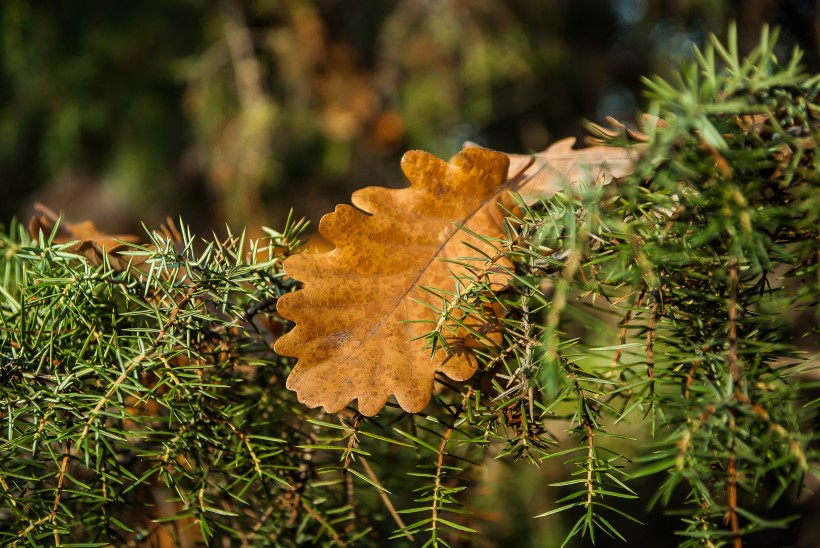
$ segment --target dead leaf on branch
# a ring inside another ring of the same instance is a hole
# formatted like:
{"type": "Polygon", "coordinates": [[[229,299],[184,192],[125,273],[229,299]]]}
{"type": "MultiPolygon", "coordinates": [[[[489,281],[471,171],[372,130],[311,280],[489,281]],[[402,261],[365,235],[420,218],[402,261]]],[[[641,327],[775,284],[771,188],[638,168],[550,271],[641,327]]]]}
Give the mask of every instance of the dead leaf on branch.
{"type": "MultiPolygon", "coordinates": [[[[512,193],[520,194],[527,204],[554,193],[568,183],[622,177],[632,171],[632,153],[625,148],[601,147],[573,150],[574,139],[565,139],[534,156],[508,155],[478,147],[468,147],[448,163],[422,151],[407,152],[401,166],[411,185],[405,189],[367,188],[353,193],[353,207],[341,205],[321,220],[318,231],[337,247],[328,253],[296,255],[285,260],[284,267],[289,276],[303,282],[305,288],[279,298],[278,314],[297,323],[295,328],[276,342],[275,350],[281,355],[299,358],[286,383],[308,407],[323,406],[329,412],[337,412],[357,398],[360,413],[374,416],[393,394],[401,407],[408,412],[419,412],[430,401],[435,373],[440,372],[457,381],[468,379],[478,366],[470,349],[492,335],[495,326],[477,317],[468,319],[470,330],[451,330],[447,352],[424,353],[425,341],[420,339],[437,319],[437,312],[423,303],[433,300],[424,287],[450,290],[458,277],[469,275],[469,268],[445,260],[478,256],[477,250],[493,257],[498,252],[488,241],[471,236],[471,232],[491,238],[504,238],[502,205],[513,207],[512,193]]],[[[500,260],[487,275],[490,284],[499,288],[507,284],[509,261],[500,260]]]]}
{"type": "MultiPolygon", "coordinates": [[[[78,241],[77,247],[80,248],[85,244],[93,242],[110,251],[124,246],[122,242],[136,242],[138,238],[132,235],[109,235],[98,230],[92,221],[85,221],[73,223],[62,220],[54,238],[54,243],[66,243],[72,241],[78,241]]],[[[35,203],[33,207],[39,214],[32,217],[29,223],[29,231],[33,237],[37,237],[40,230],[47,236],[52,232],[59,217],[56,213],[46,206],[40,203],[35,203]]]]}
{"type": "MultiPolygon", "coordinates": [[[[122,271],[130,266],[139,267],[144,265],[146,257],[135,255],[123,255],[119,252],[129,250],[129,244],[138,243],[141,239],[134,235],[122,234],[108,234],[99,230],[92,221],[68,222],[42,203],[35,203],[33,207],[37,213],[29,220],[28,229],[32,238],[38,239],[41,233],[47,239],[57,227],[52,242],[58,244],[76,242],[70,249],[89,260],[92,265],[103,264],[104,256],[115,270],[122,271]]],[[[160,236],[179,247],[183,245],[183,239],[173,220],[169,216],[158,232],[160,236]]],[[[155,246],[144,246],[152,250],[155,246]]]]}
{"type": "Polygon", "coordinates": [[[595,146],[574,150],[575,138],[566,138],[556,142],[544,151],[533,155],[507,154],[510,159],[508,190],[519,194],[525,203],[533,204],[543,197],[552,195],[568,184],[573,185],[595,181],[606,185],[614,178],[619,178],[631,173],[634,160],[634,151],[624,148],[605,146],[595,146]]]}
{"type": "Polygon", "coordinates": [[[61,219],[54,211],[42,204],[36,202],[33,207],[38,213],[29,220],[29,232],[33,238],[39,238],[40,233],[47,237],[51,234],[59,219],[59,225],[53,239],[54,243],[61,244],[76,241],[73,250],[79,254],[84,256],[95,264],[101,263],[104,255],[108,254],[110,260],[117,263],[113,266],[123,269],[120,261],[127,265],[127,260],[123,262],[117,252],[125,247],[124,242],[134,243],[138,241],[137,236],[120,234],[110,235],[99,231],[92,221],[85,221],[73,223],[61,219]]]}
{"type": "MultiPolygon", "coordinates": [[[[457,229],[457,222],[480,233],[503,234],[503,211],[495,205],[507,173],[508,161],[502,154],[479,148],[466,150],[449,164],[425,152],[413,151],[403,156],[402,167],[412,186],[399,190],[371,187],[353,193],[353,206],[341,205],[321,220],[318,231],[337,246],[329,253],[296,255],[285,260],[286,273],[305,284],[304,289],[279,298],[278,313],[296,322],[296,328],[276,342],[276,352],[301,358],[288,379],[288,387],[298,392],[300,400],[312,407],[323,406],[330,412],[337,412],[357,397],[361,413],[372,415],[379,411],[392,393],[404,410],[419,411],[428,403],[436,370],[458,381],[469,378],[477,367],[473,355],[456,339],[448,341],[456,354],[437,353],[434,361],[422,350],[426,342],[414,339],[427,333],[430,326],[403,320],[433,318],[435,313],[419,301],[430,301],[430,295],[422,288],[452,286],[451,270],[458,271],[458,266],[436,259],[477,255],[463,240],[492,255],[495,251],[487,244],[457,229]]],[[[488,333],[489,326],[474,325],[476,331],[488,333]]],[[[499,271],[490,275],[503,281],[499,271]]]]}

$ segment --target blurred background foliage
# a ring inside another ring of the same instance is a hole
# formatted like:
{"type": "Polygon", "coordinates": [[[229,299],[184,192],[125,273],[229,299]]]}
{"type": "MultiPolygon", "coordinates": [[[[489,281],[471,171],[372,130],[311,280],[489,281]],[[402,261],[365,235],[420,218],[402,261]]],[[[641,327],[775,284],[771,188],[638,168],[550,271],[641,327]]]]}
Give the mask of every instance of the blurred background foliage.
{"type": "Polygon", "coordinates": [[[108,231],[139,230],[140,220],[155,227],[168,215],[182,215],[196,229],[248,226],[254,234],[263,225],[280,225],[290,206],[314,221],[363,185],[405,185],[398,161],[404,151],[418,147],[448,158],[468,139],[504,151],[542,150],[555,138],[584,135],[582,119],[597,121],[607,114],[629,121],[642,104],[640,75],[671,73],[712,32],[723,34],[730,20],[738,20],[742,46],[753,47],[763,22],[780,26],[783,53],[800,44],[810,71],[818,65],[816,1],[812,0],[589,0],[579,1],[485,0],[387,0],[360,2],[337,0],[168,0],[161,2],[115,2],[90,0],[80,3],[3,0],[0,13],[0,219],[28,217],[36,200],[75,218],[91,218],[108,231]]]}

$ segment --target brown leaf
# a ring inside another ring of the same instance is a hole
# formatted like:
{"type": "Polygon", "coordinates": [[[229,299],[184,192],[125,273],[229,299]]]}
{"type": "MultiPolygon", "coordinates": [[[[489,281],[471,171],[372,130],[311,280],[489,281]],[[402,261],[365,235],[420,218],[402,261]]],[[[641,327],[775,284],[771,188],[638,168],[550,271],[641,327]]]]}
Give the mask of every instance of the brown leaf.
{"type": "MultiPolygon", "coordinates": [[[[401,164],[411,186],[399,190],[371,187],[353,193],[353,207],[341,205],[320,220],[319,232],[337,246],[332,252],[289,257],[283,265],[290,276],[305,283],[303,289],[279,298],[278,313],[296,323],[296,327],[275,343],[278,354],[300,358],[288,378],[287,387],[297,392],[299,400],[311,407],[324,406],[328,412],[337,412],[357,398],[360,413],[373,416],[393,394],[404,411],[419,412],[430,400],[435,372],[441,372],[455,380],[467,380],[477,368],[470,348],[479,342],[462,331],[453,333],[449,343],[451,352],[424,353],[424,340],[412,340],[429,332],[438,314],[418,300],[441,306],[422,286],[452,290],[455,276],[468,274],[465,267],[441,260],[479,255],[469,244],[492,256],[497,251],[487,243],[457,228],[457,224],[489,237],[503,237],[504,212],[498,205],[513,206],[510,190],[520,193],[529,201],[557,191],[568,180],[574,183],[593,175],[620,176],[629,172],[629,155],[624,149],[601,147],[572,151],[572,139],[557,143],[534,158],[504,154],[477,147],[466,148],[448,163],[422,151],[406,152],[401,164]],[[421,324],[407,320],[428,320],[421,324]]],[[[509,276],[502,270],[510,264],[500,260],[488,277],[497,288],[505,285],[509,276]]],[[[467,319],[480,338],[489,336],[494,328],[476,318],[467,319]]]]}
{"type": "MultiPolygon", "coordinates": [[[[121,242],[135,242],[139,240],[136,236],[123,234],[109,235],[98,230],[92,221],[72,223],[61,219],[53,241],[59,244],[78,241],[72,248],[78,253],[84,256],[94,263],[99,264],[106,252],[114,262],[120,261],[120,257],[115,253],[125,245],[121,242]]],[[[41,231],[47,238],[52,232],[59,216],[49,208],[42,204],[34,203],[34,209],[39,213],[30,219],[28,228],[32,238],[38,238],[41,231]]]]}
{"type": "Polygon", "coordinates": [[[409,319],[435,319],[435,313],[419,301],[430,301],[432,296],[421,287],[449,288],[454,284],[450,272],[465,273],[462,267],[436,259],[476,256],[464,240],[493,255],[492,247],[456,228],[456,222],[479,232],[497,234],[502,232],[503,214],[495,204],[506,176],[508,161],[503,155],[484,149],[468,149],[449,164],[419,150],[406,153],[401,165],[412,186],[399,190],[371,187],[353,193],[353,206],[341,205],[320,221],[319,232],[337,246],[329,253],[295,255],[285,260],[286,273],[306,284],[303,290],[281,297],[277,307],[279,314],[296,322],[298,327],[276,342],[276,352],[301,358],[288,379],[288,387],[298,392],[300,400],[312,407],[322,405],[330,412],[337,412],[357,397],[361,413],[372,415],[379,411],[392,393],[404,410],[420,411],[430,399],[434,374],[438,369],[457,381],[471,377],[477,365],[471,353],[456,340],[450,341],[457,353],[447,356],[441,351],[433,359],[423,351],[424,340],[410,341],[429,331],[431,325],[403,322],[409,319]]]}
{"type": "MultiPolygon", "coordinates": [[[[65,243],[76,240],[80,242],[94,242],[110,250],[122,246],[122,242],[136,242],[137,238],[132,235],[108,235],[98,230],[92,221],[87,221],[72,223],[62,220],[54,239],[54,243],[65,243]]],[[[40,203],[35,203],[33,207],[40,214],[33,216],[29,223],[29,230],[33,238],[37,237],[40,230],[47,236],[51,233],[59,217],[53,210],[40,203]]]]}
{"type": "Polygon", "coordinates": [[[586,182],[600,182],[607,185],[613,177],[619,178],[631,173],[635,154],[631,149],[607,146],[595,146],[574,150],[575,138],[567,138],[556,142],[544,151],[531,155],[508,154],[510,161],[509,172],[510,190],[519,194],[527,205],[535,203],[539,198],[553,194],[568,184],[573,186],[586,182]]]}
{"type": "MultiPolygon", "coordinates": [[[[117,270],[123,270],[129,267],[143,267],[146,260],[145,256],[123,255],[119,253],[127,248],[126,243],[135,243],[140,240],[137,236],[125,234],[108,234],[99,230],[93,222],[87,221],[73,223],[60,218],[54,211],[40,203],[35,203],[33,207],[38,212],[29,221],[29,232],[33,238],[39,238],[41,231],[45,238],[50,237],[59,218],[59,225],[53,239],[54,243],[61,244],[76,242],[70,249],[85,257],[93,264],[98,265],[103,262],[103,257],[107,256],[110,265],[117,270]]],[[[168,216],[157,233],[170,242],[179,250],[184,246],[182,236],[172,219],[168,216]]],[[[149,250],[155,246],[147,246],[149,250]]]]}

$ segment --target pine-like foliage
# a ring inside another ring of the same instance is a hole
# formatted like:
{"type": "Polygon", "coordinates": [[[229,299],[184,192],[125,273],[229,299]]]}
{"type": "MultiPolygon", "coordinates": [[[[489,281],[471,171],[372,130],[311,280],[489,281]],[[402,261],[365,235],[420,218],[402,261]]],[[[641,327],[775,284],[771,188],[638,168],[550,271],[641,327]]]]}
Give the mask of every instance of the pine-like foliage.
{"type": "Polygon", "coordinates": [[[820,183],[816,170],[820,79],[801,73],[798,53],[785,66],[776,62],[774,40],[764,33],[760,47],[741,61],[730,35],[727,49],[715,40],[675,82],[647,80],[651,115],[643,132],[595,129],[606,142],[639,147],[642,156],[634,175],[606,186],[591,185],[509,213],[506,239],[488,240],[496,254],[457,259],[472,271],[449,288],[428,288],[442,305],[428,336],[432,350],[446,352],[446,329],[469,314],[486,314],[493,300],[506,307],[503,341],[482,353],[482,365],[472,380],[457,385],[442,378],[432,403],[418,415],[390,406],[373,418],[349,409],[333,416],[303,408],[283,386],[291,362],[272,353],[272,342],[288,327],[274,313],[276,299],[295,287],[281,270],[282,258],[299,251],[300,222],[249,245],[243,236],[197,240],[184,229],[177,239],[150,232],[151,246],[129,246],[132,265],[95,264],[45,233],[34,239],[13,222],[0,241],[0,545],[139,545],[163,543],[260,546],[378,544],[445,546],[482,527],[463,504],[487,457],[534,463],[560,459],[572,475],[554,486],[568,494],[540,513],[572,516],[567,541],[578,536],[623,538],[610,517],[624,515],[621,500],[635,497],[629,479],[656,474],[664,481],[652,503],[674,508],[685,494],[680,542],[694,546],[740,545],[757,530],[784,525],[764,513],[791,487],[800,486],[818,458],[811,403],[802,399],[812,355],[796,351],[799,341],[817,331],[820,296],[820,183]],[[501,256],[515,263],[514,282],[502,292],[491,292],[488,273],[501,256]],[[645,425],[646,435],[635,441],[636,425],[645,425]]]}

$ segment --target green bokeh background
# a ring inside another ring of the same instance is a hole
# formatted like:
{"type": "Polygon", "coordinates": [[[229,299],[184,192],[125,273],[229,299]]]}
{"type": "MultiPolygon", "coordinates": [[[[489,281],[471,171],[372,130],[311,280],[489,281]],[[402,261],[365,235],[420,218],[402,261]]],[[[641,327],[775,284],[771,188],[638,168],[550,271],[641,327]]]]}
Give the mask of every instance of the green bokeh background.
{"type": "Polygon", "coordinates": [[[815,1],[632,0],[534,1],[512,0],[347,1],[337,0],[169,0],[158,2],[44,2],[4,0],[0,14],[0,219],[29,215],[36,200],[77,219],[92,218],[108,231],[138,230],[140,220],[151,226],[180,214],[197,228],[279,225],[290,207],[314,220],[364,185],[404,185],[398,161],[404,151],[418,147],[448,158],[468,139],[497,149],[518,152],[542,149],[557,138],[584,135],[582,120],[600,121],[605,114],[629,121],[642,104],[640,75],[668,74],[713,32],[723,35],[730,20],[738,21],[742,48],[753,46],[763,22],[780,26],[783,56],[800,44],[810,68],[817,66],[817,18],[815,1]]]}

